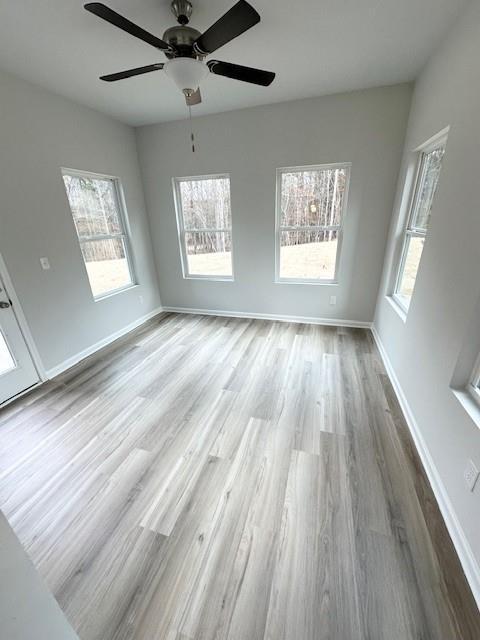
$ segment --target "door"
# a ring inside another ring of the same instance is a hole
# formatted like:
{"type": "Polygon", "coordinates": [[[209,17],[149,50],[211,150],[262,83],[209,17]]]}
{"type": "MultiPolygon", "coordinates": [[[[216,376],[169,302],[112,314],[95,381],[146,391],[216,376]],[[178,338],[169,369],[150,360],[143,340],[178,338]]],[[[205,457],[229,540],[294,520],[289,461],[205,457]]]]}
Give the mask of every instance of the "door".
{"type": "Polygon", "coordinates": [[[40,380],[17,320],[11,301],[1,278],[0,279],[0,405],[4,402],[32,386],[40,380]]]}

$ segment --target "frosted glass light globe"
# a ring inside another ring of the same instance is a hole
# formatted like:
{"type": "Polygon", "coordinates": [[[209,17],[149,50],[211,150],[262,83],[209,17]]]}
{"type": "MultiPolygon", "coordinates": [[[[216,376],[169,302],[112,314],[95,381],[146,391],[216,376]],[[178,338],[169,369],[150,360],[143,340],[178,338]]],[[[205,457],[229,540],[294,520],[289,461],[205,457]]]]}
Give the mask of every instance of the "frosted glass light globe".
{"type": "Polygon", "coordinates": [[[186,58],[183,57],[171,59],[165,63],[164,70],[168,76],[172,79],[181,91],[190,91],[194,92],[199,86],[202,80],[208,75],[209,71],[208,67],[203,63],[192,58],[186,58]]]}

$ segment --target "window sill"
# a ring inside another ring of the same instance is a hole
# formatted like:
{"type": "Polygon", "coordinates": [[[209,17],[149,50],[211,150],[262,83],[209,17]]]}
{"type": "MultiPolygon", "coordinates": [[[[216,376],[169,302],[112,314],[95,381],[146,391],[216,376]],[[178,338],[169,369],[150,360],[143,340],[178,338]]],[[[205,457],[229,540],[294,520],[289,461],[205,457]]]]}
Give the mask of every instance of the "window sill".
{"type": "Polygon", "coordinates": [[[191,280],[211,282],[234,282],[234,276],[213,276],[191,275],[187,275],[183,277],[186,280],[191,280]]]}
{"type": "Polygon", "coordinates": [[[458,389],[452,388],[452,392],[456,398],[469,415],[476,425],[480,428],[480,394],[478,400],[474,395],[475,392],[468,389],[458,389]]]}
{"type": "Polygon", "coordinates": [[[392,295],[387,295],[386,298],[388,302],[395,311],[399,316],[404,323],[406,322],[407,318],[408,308],[406,309],[400,302],[396,296],[392,295]]]}
{"type": "Polygon", "coordinates": [[[338,280],[327,280],[329,279],[321,280],[298,279],[282,278],[278,278],[274,280],[274,284],[282,284],[305,285],[313,285],[317,286],[320,285],[326,286],[324,285],[331,286],[338,286],[338,280]]]}
{"type": "Polygon", "coordinates": [[[139,287],[139,283],[134,283],[124,287],[111,291],[99,296],[93,298],[94,302],[100,302],[107,299],[117,295],[139,287]]]}

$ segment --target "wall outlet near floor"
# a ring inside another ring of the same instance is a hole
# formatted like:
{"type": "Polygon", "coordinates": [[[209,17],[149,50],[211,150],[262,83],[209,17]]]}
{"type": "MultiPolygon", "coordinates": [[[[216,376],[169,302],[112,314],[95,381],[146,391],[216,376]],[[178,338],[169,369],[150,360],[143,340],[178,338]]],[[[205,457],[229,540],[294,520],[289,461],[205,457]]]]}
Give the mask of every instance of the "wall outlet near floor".
{"type": "Polygon", "coordinates": [[[330,296],[330,304],[331,306],[335,306],[336,304],[336,296],[332,296],[334,295],[330,296]]]}
{"type": "Polygon", "coordinates": [[[467,488],[472,492],[473,492],[480,473],[472,460],[468,460],[467,465],[464,471],[464,477],[467,488]]]}
{"type": "Polygon", "coordinates": [[[47,257],[41,257],[40,259],[40,263],[43,270],[48,270],[50,269],[50,265],[49,261],[47,257]]]}

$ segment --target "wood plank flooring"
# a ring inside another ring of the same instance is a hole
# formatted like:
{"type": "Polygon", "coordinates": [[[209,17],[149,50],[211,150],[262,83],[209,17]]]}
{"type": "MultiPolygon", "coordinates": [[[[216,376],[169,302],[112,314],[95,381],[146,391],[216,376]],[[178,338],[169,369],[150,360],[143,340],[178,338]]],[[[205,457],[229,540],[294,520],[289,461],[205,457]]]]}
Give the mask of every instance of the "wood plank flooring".
{"type": "Polygon", "coordinates": [[[480,615],[472,597],[369,331],[273,322],[170,314],[158,319],[0,412],[0,506],[81,640],[451,640],[480,638],[480,615]]]}

